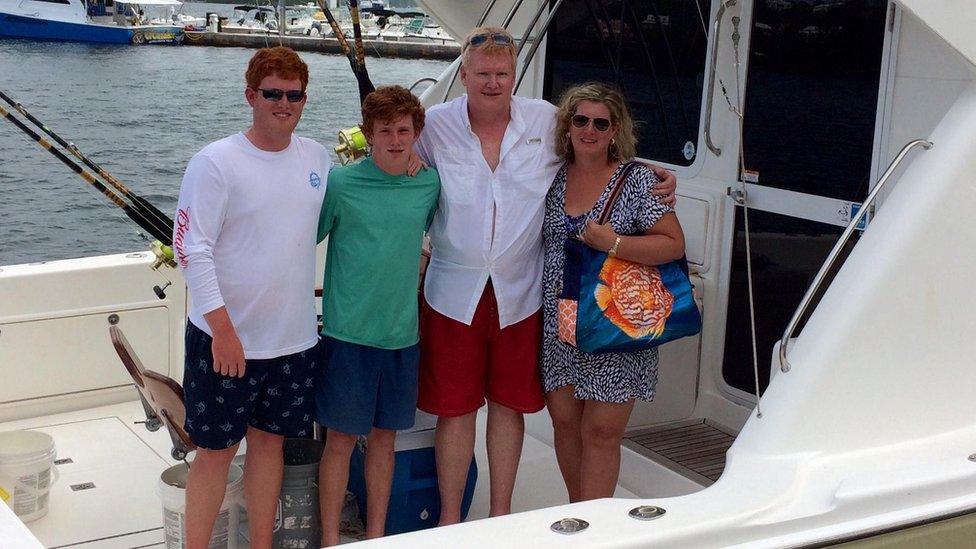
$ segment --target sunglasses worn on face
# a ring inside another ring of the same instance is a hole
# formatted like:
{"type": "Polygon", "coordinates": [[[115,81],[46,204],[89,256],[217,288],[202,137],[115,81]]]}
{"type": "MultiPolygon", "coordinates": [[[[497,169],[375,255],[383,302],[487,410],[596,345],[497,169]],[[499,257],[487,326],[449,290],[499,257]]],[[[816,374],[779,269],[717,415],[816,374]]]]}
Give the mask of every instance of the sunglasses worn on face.
{"type": "Polygon", "coordinates": [[[282,97],[286,97],[288,102],[293,103],[297,103],[301,101],[305,98],[306,94],[304,91],[298,90],[291,90],[287,91],[275,88],[268,89],[260,88],[256,88],[262,95],[264,99],[274,102],[281,101],[282,97]]]}
{"type": "Polygon", "coordinates": [[[585,128],[590,122],[592,120],[594,128],[600,132],[604,132],[610,129],[611,125],[611,121],[605,118],[591,118],[581,114],[577,114],[572,117],[571,121],[574,127],[579,128],[585,128]]]}
{"type": "Polygon", "coordinates": [[[504,45],[508,45],[512,44],[512,37],[506,34],[498,33],[481,33],[483,34],[478,34],[471,37],[468,42],[471,47],[478,47],[484,44],[490,40],[495,44],[504,45]]]}

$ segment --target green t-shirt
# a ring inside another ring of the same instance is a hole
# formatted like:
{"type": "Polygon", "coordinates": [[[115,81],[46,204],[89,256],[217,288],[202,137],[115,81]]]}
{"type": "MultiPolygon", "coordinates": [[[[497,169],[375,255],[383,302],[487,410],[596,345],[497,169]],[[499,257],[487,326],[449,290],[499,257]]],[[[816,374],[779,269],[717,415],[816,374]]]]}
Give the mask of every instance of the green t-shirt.
{"type": "Polygon", "coordinates": [[[419,340],[418,305],[419,262],[423,236],[437,207],[441,182],[435,170],[428,168],[414,177],[390,175],[380,169],[370,157],[356,164],[331,170],[319,221],[318,240],[329,237],[323,286],[323,334],[343,341],[387,349],[400,349],[416,344],[419,340]]]}

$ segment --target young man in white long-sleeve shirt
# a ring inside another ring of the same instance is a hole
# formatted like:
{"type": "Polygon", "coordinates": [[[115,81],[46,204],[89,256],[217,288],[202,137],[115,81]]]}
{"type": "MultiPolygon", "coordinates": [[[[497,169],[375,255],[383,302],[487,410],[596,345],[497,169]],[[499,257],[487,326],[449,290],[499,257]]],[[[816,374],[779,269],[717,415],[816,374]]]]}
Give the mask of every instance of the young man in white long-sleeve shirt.
{"type": "Polygon", "coordinates": [[[331,162],[328,151],[316,142],[292,135],[305,106],[308,68],[292,50],[280,47],[260,50],[248,63],[245,97],[252,110],[252,126],[244,132],[211,143],[191,159],[183,178],[174,233],[175,255],[185,277],[191,299],[187,329],[184,386],[187,407],[186,430],[198,448],[187,480],[186,529],[187,549],[206,548],[224,495],[228,468],[242,438],[248,439],[244,481],[252,548],[270,547],[283,466],[282,437],[310,435],[317,337],[314,301],[314,268],[317,225],[331,162]]]}

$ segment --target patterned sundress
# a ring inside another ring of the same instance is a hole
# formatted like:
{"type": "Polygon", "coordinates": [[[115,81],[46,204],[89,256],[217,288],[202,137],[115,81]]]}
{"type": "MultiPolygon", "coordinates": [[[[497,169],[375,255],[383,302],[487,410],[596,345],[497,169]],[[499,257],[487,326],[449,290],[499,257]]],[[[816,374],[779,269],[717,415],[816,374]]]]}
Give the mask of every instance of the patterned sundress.
{"type": "MultiPolygon", "coordinates": [[[[578,234],[588,218],[597,220],[609,195],[607,187],[589,212],[576,217],[568,216],[565,211],[565,196],[567,171],[565,166],[558,172],[547,196],[543,230],[545,255],[543,277],[543,338],[541,372],[544,389],[547,393],[565,386],[573,386],[576,399],[620,403],[633,399],[653,400],[658,374],[658,353],[657,348],[638,352],[595,354],[586,353],[559,340],[557,333],[557,300],[562,284],[565,239],[578,234]]],[[[644,165],[639,165],[630,171],[608,221],[619,235],[641,235],[672,209],[661,202],[651,191],[657,180],[653,172],[644,165]]],[[[620,165],[607,183],[614,181],[624,166],[620,165]]]]}

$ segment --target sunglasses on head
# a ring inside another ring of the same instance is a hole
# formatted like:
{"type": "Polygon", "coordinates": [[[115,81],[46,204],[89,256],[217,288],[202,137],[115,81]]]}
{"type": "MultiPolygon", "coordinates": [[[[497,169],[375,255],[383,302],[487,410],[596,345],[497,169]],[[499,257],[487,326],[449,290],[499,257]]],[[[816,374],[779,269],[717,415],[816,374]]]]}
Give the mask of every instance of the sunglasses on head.
{"type": "Polygon", "coordinates": [[[299,90],[290,90],[286,91],[281,89],[273,88],[268,89],[262,88],[256,88],[262,95],[264,99],[274,102],[279,102],[284,96],[291,103],[296,103],[302,101],[306,96],[306,92],[299,90]]]}
{"type": "Polygon", "coordinates": [[[503,45],[510,45],[513,41],[512,37],[506,34],[500,33],[482,33],[471,36],[468,42],[471,47],[478,47],[489,41],[489,40],[496,44],[503,45]]]}
{"type": "Polygon", "coordinates": [[[611,121],[605,118],[591,118],[581,114],[576,114],[571,119],[573,126],[577,128],[585,128],[590,122],[592,120],[594,128],[600,132],[604,132],[610,129],[612,124],[611,121]]]}

